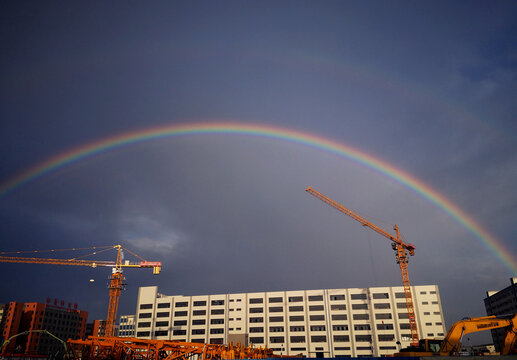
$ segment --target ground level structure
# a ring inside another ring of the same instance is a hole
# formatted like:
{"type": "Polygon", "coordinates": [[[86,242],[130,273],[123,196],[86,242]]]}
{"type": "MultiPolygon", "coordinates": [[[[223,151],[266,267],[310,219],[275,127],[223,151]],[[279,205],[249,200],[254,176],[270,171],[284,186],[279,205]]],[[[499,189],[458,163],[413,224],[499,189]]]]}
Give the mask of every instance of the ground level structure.
{"type": "MultiPolygon", "coordinates": [[[[159,294],[157,286],[139,288],[136,315],[136,337],[146,339],[171,340],[216,344],[238,343],[273,349],[277,354],[290,355],[302,354],[307,357],[340,357],[377,356],[395,353],[400,347],[408,347],[411,339],[408,315],[402,287],[382,287],[243,293],[196,296],[170,295],[159,294]]],[[[439,291],[436,285],[412,286],[412,291],[419,336],[429,338],[444,338],[445,326],[439,291]]]]}

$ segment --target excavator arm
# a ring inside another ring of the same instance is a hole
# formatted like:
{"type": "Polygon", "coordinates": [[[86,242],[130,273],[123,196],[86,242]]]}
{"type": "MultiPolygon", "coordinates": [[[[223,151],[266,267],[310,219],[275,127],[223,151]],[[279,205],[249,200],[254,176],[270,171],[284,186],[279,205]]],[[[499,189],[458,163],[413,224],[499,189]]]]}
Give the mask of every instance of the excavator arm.
{"type": "Polygon", "coordinates": [[[503,318],[495,316],[482,317],[478,318],[469,318],[456,322],[449,330],[440,347],[440,354],[447,355],[455,355],[459,352],[463,338],[466,334],[499,328],[507,328],[507,334],[501,348],[501,355],[507,355],[512,351],[515,345],[517,329],[517,313],[510,318],[503,318]]]}

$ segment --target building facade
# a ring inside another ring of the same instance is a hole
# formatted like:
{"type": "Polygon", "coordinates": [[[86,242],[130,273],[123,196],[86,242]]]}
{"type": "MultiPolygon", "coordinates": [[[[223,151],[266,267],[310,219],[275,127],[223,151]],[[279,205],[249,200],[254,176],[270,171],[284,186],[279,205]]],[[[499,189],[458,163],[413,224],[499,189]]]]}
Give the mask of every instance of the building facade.
{"type": "Polygon", "coordinates": [[[120,318],[118,329],[118,335],[116,336],[123,337],[135,337],[135,327],[136,323],[135,319],[135,315],[121,315],[120,318]]]}
{"type": "Polygon", "coordinates": [[[63,349],[63,344],[58,340],[44,333],[34,332],[34,330],[46,330],[63,341],[70,339],[84,338],[88,313],[80,310],[55,308],[46,304],[40,303],[32,303],[10,302],[4,311],[2,331],[2,337],[6,340],[13,336],[29,330],[29,334],[17,337],[7,345],[6,352],[33,355],[54,355],[63,349]]]}
{"type": "MultiPolygon", "coordinates": [[[[487,315],[508,315],[517,313],[517,277],[512,277],[510,280],[510,286],[498,291],[488,291],[487,296],[484,300],[485,307],[487,315]]],[[[505,330],[503,329],[495,329],[491,331],[493,341],[497,351],[501,351],[500,346],[504,340],[505,330]]]]}
{"type": "MultiPolygon", "coordinates": [[[[403,287],[383,287],[290,291],[190,296],[168,296],[158,293],[157,287],[140,287],[138,296],[136,318],[136,337],[150,339],[165,339],[194,342],[224,344],[231,342],[271,348],[278,354],[291,355],[302,354],[308,357],[343,357],[376,356],[391,354],[410,344],[411,338],[403,287]]],[[[436,285],[412,287],[416,319],[420,337],[433,338],[444,338],[445,327],[439,291],[436,285]]]]}

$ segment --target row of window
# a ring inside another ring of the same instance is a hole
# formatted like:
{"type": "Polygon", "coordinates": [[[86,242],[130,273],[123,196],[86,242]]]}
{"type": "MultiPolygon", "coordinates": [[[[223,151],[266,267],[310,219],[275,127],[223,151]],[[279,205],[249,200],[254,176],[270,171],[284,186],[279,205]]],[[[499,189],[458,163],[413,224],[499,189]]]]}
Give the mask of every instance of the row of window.
{"type": "MultiPolygon", "coordinates": [[[[367,300],[367,294],[363,293],[358,294],[350,294],[350,300],[367,300]]],[[[389,293],[372,293],[372,299],[389,299],[389,293]]],[[[323,295],[308,295],[308,302],[317,301],[323,301],[323,295]]],[[[345,300],[345,294],[329,295],[331,301],[345,300]]],[[[282,297],[271,297],[267,299],[269,303],[282,303],[285,299],[282,297]]],[[[303,296],[288,296],[288,302],[303,302],[303,296]]],[[[260,304],[264,303],[264,298],[249,298],[249,304],[260,304]]],[[[198,300],[193,302],[193,306],[196,307],[207,306],[207,300],[198,300]]],[[[225,300],[222,299],[218,300],[211,300],[211,306],[225,305],[225,300]]],[[[188,307],[189,303],[188,301],[184,301],[180,302],[176,302],[174,307],[188,307]]],[[[158,303],[156,308],[170,308],[171,303],[167,302],[165,303],[158,303]]],[[[141,304],[139,309],[152,309],[153,304],[141,304]]],[[[395,298],[405,298],[405,294],[402,292],[395,293],[395,298]]],[[[425,295],[427,291],[421,291],[420,294],[425,295]]],[[[430,294],[436,294],[436,291],[430,291],[430,294]]],[[[438,304],[438,301],[432,301],[432,304],[438,304]]],[[[421,304],[428,304],[428,302],[426,301],[421,304]]],[[[229,301],[232,302],[233,298],[229,301]]],[[[241,299],[237,299],[239,302],[241,299]]]]}

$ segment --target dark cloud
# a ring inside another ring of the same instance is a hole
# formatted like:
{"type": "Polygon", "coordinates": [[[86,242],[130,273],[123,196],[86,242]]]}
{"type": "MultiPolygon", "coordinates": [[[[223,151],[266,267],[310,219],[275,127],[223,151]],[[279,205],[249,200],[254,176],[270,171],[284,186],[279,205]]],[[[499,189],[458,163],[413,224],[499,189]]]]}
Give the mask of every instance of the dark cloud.
{"type": "MultiPolygon", "coordinates": [[[[515,259],[516,174],[515,107],[515,5],[512,1],[489,4],[476,2],[367,4],[356,2],[224,2],[131,4],[43,4],[27,2],[1,5],[2,80],[0,86],[1,182],[53,155],[115,134],[169,124],[225,120],[281,126],[312,133],[361,149],[423,180],[461,208],[505,246],[515,259]]],[[[388,241],[304,192],[306,185],[312,186],[389,230],[396,222],[407,240],[418,247],[409,265],[413,284],[439,284],[448,325],[465,316],[482,316],[484,291],[505,287],[512,272],[495,253],[458,222],[414,191],[375,171],[331,153],[284,141],[249,136],[212,134],[169,138],[123,147],[84,159],[32,182],[0,198],[0,232],[4,251],[100,246],[120,243],[147,259],[163,261],[164,267],[160,277],[141,270],[127,270],[128,288],[121,301],[120,313],[133,313],[138,286],[157,285],[164,294],[200,294],[295,289],[397,285],[402,281],[388,241]]],[[[44,301],[47,296],[77,302],[95,318],[105,317],[109,269],[88,269],[0,263],[1,272],[7,273],[0,300],[44,301]]],[[[113,250],[96,256],[113,259],[113,250]]]]}

